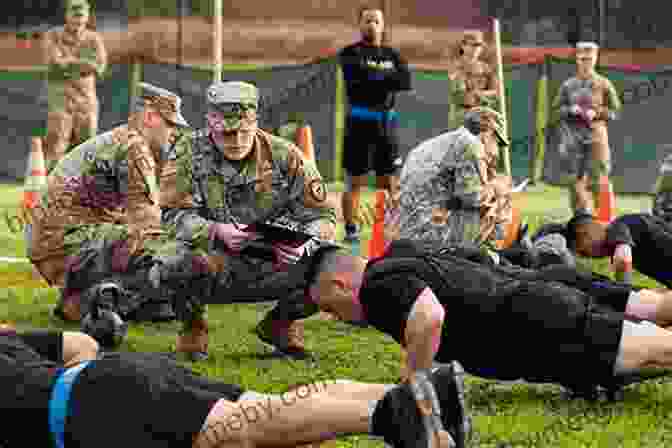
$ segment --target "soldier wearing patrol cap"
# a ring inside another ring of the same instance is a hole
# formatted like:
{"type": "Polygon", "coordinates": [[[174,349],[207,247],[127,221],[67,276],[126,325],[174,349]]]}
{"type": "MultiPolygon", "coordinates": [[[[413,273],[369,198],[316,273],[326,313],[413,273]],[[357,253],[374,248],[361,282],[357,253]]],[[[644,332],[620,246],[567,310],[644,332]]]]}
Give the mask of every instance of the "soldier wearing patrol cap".
{"type": "Polygon", "coordinates": [[[47,32],[44,43],[45,57],[48,68],[48,108],[45,156],[49,170],[64,156],[69,149],[96,135],[98,127],[99,104],[96,93],[96,78],[102,76],[108,67],[107,54],[102,37],[96,32],[87,28],[90,18],[90,7],[86,0],[67,0],[66,5],[66,17],[65,26],[47,32]]]}
{"type": "Polygon", "coordinates": [[[496,72],[489,64],[481,59],[482,53],[486,46],[482,31],[465,32],[459,44],[459,50],[450,72],[451,85],[450,94],[450,111],[449,120],[451,129],[456,129],[462,125],[466,111],[481,106],[485,106],[495,109],[499,109],[499,90],[496,72]]]}
{"type": "Polygon", "coordinates": [[[552,106],[560,115],[559,128],[562,136],[559,151],[566,161],[567,182],[570,186],[570,204],[574,213],[592,213],[600,208],[599,204],[601,180],[609,180],[611,172],[611,158],[608,137],[607,122],[616,119],[622,106],[620,99],[612,83],[605,77],[598,74],[595,70],[599,49],[597,44],[590,42],[578,42],[576,48],[577,75],[563,82],[552,106]],[[594,209],[589,192],[589,175],[591,180],[594,199],[594,209]]]}
{"type": "MultiPolygon", "coordinates": [[[[206,91],[207,113],[207,127],[195,133],[183,156],[177,160],[177,188],[183,199],[178,206],[163,212],[164,221],[175,228],[179,239],[190,242],[204,257],[216,284],[214,294],[232,303],[246,287],[282,274],[287,264],[294,263],[319,244],[315,239],[298,248],[277,244],[271,249],[275,262],[248,256],[243,249],[259,236],[246,231],[246,226],[260,220],[328,239],[336,223],[335,210],[328,200],[326,187],[314,162],[304,159],[300,150],[288,141],[261,130],[258,125],[258,89],[245,81],[216,82],[206,91]],[[270,208],[275,208],[275,212],[268,216],[270,208]]],[[[304,318],[318,310],[306,308],[304,293],[299,287],[295,293],[271,298],[281,302],[257,327],[256,332],[261,339],[287,354],[301,357],[305,355],[301,323],[295,320],[304,318]]],[[[194,304],[178,345],[178,351],[199,357],[207,351],[207,328],[204,305],[194,304]]]]}
{"type": "Polygon", "coordinates": [[[462,127],[423,142],[409,153],[401,178],[401,193],[399,201],[399,238],[426,242],[438,246],[449,246],[465,244],[475,244],[488,249],[494,249],[495,240],[502,239],[503,227],[511,218],[511,178],[503,174],[500,148],[508,144],[503,129],[503,117],[496,111],[486,107],[479,107],[468,111],[462,127]]]}
{"type": "Polygon", "coordinates": [[[148,251],[153,241],[162,236],[158,177],[161,171],[163,155],[169,147],[177,127],[189,126],[180,111],[180,98],[172,92],[144,83],[140,87],[140,93],[133,103],[128,123],[97,136],[76,147],[57,164],[48,177],[48,190],[42,201],[32,212],[33,228],[28,257],[51,286],[61,288],[63,293],[62,302],[57,309],[58,315],[67,320],[78,321],[82,317],[80,294],[102,275],[122,274],[128,271],[138,257],[148,251]]]}

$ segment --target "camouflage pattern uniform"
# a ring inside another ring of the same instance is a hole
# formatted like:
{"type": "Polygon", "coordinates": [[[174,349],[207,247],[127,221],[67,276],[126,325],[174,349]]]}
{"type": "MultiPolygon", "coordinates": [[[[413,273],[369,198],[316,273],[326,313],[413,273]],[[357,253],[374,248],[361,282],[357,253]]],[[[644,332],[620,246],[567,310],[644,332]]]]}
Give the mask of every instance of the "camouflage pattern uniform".
{"type": "MultiPolygon", "coordinates": [[[[161,229],[161,210],[159,204],[159,180],[161,154],[150,147],[140,130],[127,125],[122,125],[85,142],[77,147],[58,163],[48,177],[48,188],[39,205],[33,209],[33,226],[28,257],[52,287],[64,288],[64,301],[70,301],[70,292],[76,298],[79,290],[95,281],[92,271],[105,275],[108,268],[113,272],[125,272],[129,267],[129,262],[134,255],[154,251],[167,241],[166,233],[161,229]],[[72,284],[72,277],[83,278],[92,277],[80,287],[72,284]]],[[[145,84],[141,101],[150,103],[166,117],[181,126],[187,125],[179,112],[179,98],[167,91],[145,84]]],[[[75,315],[69,319],[78,320],[75,315]]]]}
{"type": "MultiPolygon", "coordinates": [[[[594,73],[588,80],[573,76],[562,84],[552,106],[560,115],[560,129],[561,135],[560,152],[564,157],[567,164],[567,183],[573,186],[577,181],[589,174],[592,181],[596,209],[598,205],[601,176],[610,176],[611,170],[610,152],[608,142],[607,121],[615,120],[622,106],[620,99],[612,83],[604,76],[594,73]],[[571,110],[576,104],[585,110],[592,109],[596,111],[596,116],[592,122],[572,114],[571,110]]],[[[585,212],[591,213],[590,206],[577,203],[581,200],[570,186],[570,204],[573,212],[582,211],[577,209],[586,208],[585,212]]]]}
{"type": "MultiPolygon", "coordinates": [[[[336,220],[335,209],[328,203],[326,187],[314,162],[304,159],[300,150],[288,141],[258,129],[254,138],[253,149],[247,158],[239,162],[227,160],[213,142],[207,129],[195,132],[191,143],[185,149],[185,154],[177,159],[177,190],[182,197],[173,202],[181,204],[165,210],[163,216],[165,223],[174,227],[179,240],[188,242],[198,255],[207,255],[208,264],[216,273],[215,293],[236,301],[232,292],[273,274],[276,270],[273,262],[241,255],[231,256],[209,237],[213,223],[237,224],[243,227],[260,219],[269,208],[290,201],[268,222],[314,235],[319,235],[321,225],[326,221],[335,224],[336,220]]],[[[246,83],[215,83],[208,91],[209,107],[219,108],[223,105],[232,105],[231,101],[219,98],[220,93],[237,85],[238,93],[234,109],[227,113],[226,126],[230,131],[255,124],[258,95],[256,87],[246,83]]],[[[262,323],[270,321],[292,321],[307,317],[318,310],[313,306],[307,312],[302,294],[295,303],[289,303],[285,297],[276,297],[282,301],[262,323]]],[[[194,306],[191,321],[204,320],[198,315],[205,312],[205,306],[194,306]]],[[[317,238],[308,243],[307,253],[319,244],[317,238]]]]}
{"type": "MultiPolygon", "coordinates": [[[[98,128],[99,105],[96,93],[96,76],[100,77],[105,73],[107,65],[107,54],[101,35],[86,28],[81,36],[73,36],[62,27],[46,32],[45,46],[49,68],[48,75],[48,109],[45,159],[49,170],[67,153],[68,149],[96,135],[98,128]],[[63,68],[57,63],[64,58],[75,58],[78,62],[70,63],[63,68]],[[95,66],[95,71],[83,66],[86,62],[95,66]]],[[[89,4],[84,0],[71,0],[66,14],[75,16],[80,15],[89,16],[89,4]]]]}
{"type": "MultiPolygon", "coordinates": [[[[465,112],[476,107],[488,107],[495,110],[500,110],[499,99],[497,95],[481,95],[480,92],[487,91],[498,91],[497,73],[494,68],[485,62],[480,60],[469,62],[458,60],[454,66],[451,75],[450,92],[449,129],[454,130],[463,125],[465,112]]],[[[472,41],[483,44],[482,33],[467,33],[463,39],[464,43],[472,41]]]]}
{"type": "MultiPolygon", "coordinates": [[[[506,142],[500,127],[497,133],[497,141],[480,138],[464,126],[457,130],[446,133],[425,142],[410,152],[401,174],[401,183],[399,236],[403,239],[419,240],[439,246],[450,246],[474,244],[493,250],[495,241],[503,237],[503,225],[511,220],[510,180],[508,186],[504,176],[500,175],[501,169],[498,144],[506,142]]],[[[501,127],[501,115],[491,109],[477,108],[467,114],[467,120],[483,113],[498,118],[501,127]]]]}
{"type": "Polygon", "coordinates": [[[672,153],[671,155],[666,156],[661,165],[655,189],[655,196],[653,201],[652,214],[664,220],[669,223],[672,223],[672,153]]]}

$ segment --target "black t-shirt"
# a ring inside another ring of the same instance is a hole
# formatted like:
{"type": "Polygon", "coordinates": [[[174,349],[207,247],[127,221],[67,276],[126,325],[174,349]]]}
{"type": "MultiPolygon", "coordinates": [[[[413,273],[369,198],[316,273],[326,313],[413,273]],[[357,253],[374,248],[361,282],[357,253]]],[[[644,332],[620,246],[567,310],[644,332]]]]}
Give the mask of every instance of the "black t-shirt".
{"type": "Polygon", "coordinates": [[[468,372],[478,376],[503,380],[525,379],[536,382],[555,382],[563,384],[584,380],[588,374],[582,369],[580,378],[576,378],[576,364],[584,364],[597,379],[612,376],[622,325],[622,317],[597,315],[590,310],[598,311],[589,295],[558,282],[543,280],[543,276],[523,278],[516,272],[507,272],[451,255],[448,251],[438,252],[411,241],[398,240],[391,244],[384,257],[368,262],[359,296],[367,320],[371,325],[402,343],[408,316],[418,295],[429,286],[445,310],[445,319],[436,360],[440,362],[458,360],[468,372]]]}
{"type": "Polygon", "coordinates": [[[446,310],[446,320],[449,324],[444,325],[442,342],[437,357],[454,357],[452,342],[456,339],[448,337],[448,332],[460,334],[462,328],[473,328],[474,322],[487,326],[490,320],[495,321],[499,319],[498,310],[510,301],[507,292],[514,289],[520,282],[504,275],[498,275],[485,265],[445,254],[440,257],[453,262],[440,263],[426,251],[424,245],[404,240],[397,240],[391,244],[384,257],[370,262],[367,266],[359,296],[368,322],[373,326],[391,336],[398,342],[403,344],[406,324],[409,314],[418,296],[425,288],[429,287],[446,310]],[[388,264],[395,259],[395,265],[388,264]],[[381,264],[385,260],[386,267],[381,264]]]}
{"type": "Polygon", "coordinates": [[[343,49],[339,52],[339,60],[343,70],[347,94],[350,104],[377,110],[388,110],[394,108],[394,94],[400,91],[411,90],[411,76],[406,62],[396,49],[384,46],[379,47],[367,45],[362,42],[358,42],[343,49]]]}
{"type": "Polygon", "coordinates": [[[626,244],[632,247],[633,268],[641,273],[650,277],[669,287],[672,287],[672,271],[669,267],[672,263],[672,229],[663,219],[647,214],[627,214],[616,219],[608,226],[606,244],[611,256],[619,244],[626,244]]]}
{"type": "Polygon", "coordinates": [[[52,442],[48,422],[48,406],[58,366],[62,365],[63,347],[62,333],[56,332],[39,331],[0,336],[0,419],[1,423],[0,436],[0,445],[12,446],[51,446],[52,442]]]}

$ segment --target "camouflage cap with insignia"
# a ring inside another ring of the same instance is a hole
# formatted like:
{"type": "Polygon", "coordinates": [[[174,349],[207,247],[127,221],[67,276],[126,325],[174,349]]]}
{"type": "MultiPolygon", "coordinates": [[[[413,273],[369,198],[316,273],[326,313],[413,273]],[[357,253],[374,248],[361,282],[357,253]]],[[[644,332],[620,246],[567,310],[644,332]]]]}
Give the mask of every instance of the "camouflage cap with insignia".
{"type": "Polygon", "coordinates": [[[489,120],[493,127],[493,129],[499,141],[500,146],[508,146],[509,142],[506,136],[504,118],[502,114],[492,108],[486,107],[477,107],[468,110],[464,116],[464,122],[466,127],[470,127],[468,123],[479,123],[485,119],[489,120]]]}
{"type": "Polygon", "coordinates": [[[87,0],[68,0],[66,3],[66,16],[88,16],[90,13],[90,6],[87,0]]]}
{"type": "Polygon", "coordinates": [[[218,82],[211,85],[208,89],[206,95],[207,108],[224,114],[224,126],[226,130],[230,131],[252,126],[256,123],[259,95],[257,87],[252,84],[240,81],[231,81],[227,82],[218,82]]]}
{"type": "Polygon", "coordinates": [[[139,92],[136,101],[135,107],[136,111],[146,105],[149,105],[158,111],[165,120],[174,125],[179,127],[190,128],[189,124],[183,116],[181,112],[181,105],[182,101],[180,97],[174,93],[147,83],[138,83],[139,92]]]}

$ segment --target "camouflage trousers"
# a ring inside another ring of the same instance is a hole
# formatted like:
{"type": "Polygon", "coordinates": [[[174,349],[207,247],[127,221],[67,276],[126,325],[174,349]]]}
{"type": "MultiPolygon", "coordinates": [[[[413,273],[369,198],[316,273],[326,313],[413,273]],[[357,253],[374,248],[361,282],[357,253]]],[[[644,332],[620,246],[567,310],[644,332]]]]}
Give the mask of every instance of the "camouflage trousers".
{"type": "Polygon", "coordinates": [[[74,111],[52,111],[48,113],[46,144],[45,145],[45,162],[48,170],[51,170],[55,164],[65,156],[70,149],[95,136],[98,130],[98,112],[97,107],[91,110],[86,109],[74,111]]]}
{"type": "Polygon", "coordinates": [[[201,304],[200,296],[208,293],[211,283],[206,259],[196,257],[193,251],[185,244],[174,239],[174,235],[167,231],[160,236],[137,243],[130,243],[129,232],[125,225],[107,224],[81,225],[66,231],[64,242],[66,257],[64,261],[65,278],[63,293],[63,301],[80,298],[83,292],[98,283],[114,279],[120,281],[124,288],[153,296],[162,296],[161,300],[172,302],[180,320],[189,328],[196,319],[205,319],[205,308],[201,304]]]}
{"type": "MultiPolygon", "coordinates": [[[[318,312],[319,307],[305,298],[306,278],[290,266],[278,266],[273,256],[271,246],[261,247],[257,246],[257,250],[245,249],[237,254],[230,254],[221,246],[210,240],[205,230],[200,234],[196,234],[191,247],[193,257],[206,260],[213,283],[211,293],[207,299],[209,303],[218,304],[271,302],[277,301],[277,305],[271,310],[270,315],[274,320],[283,320],[292,321],[304,319],[318,312]]],[[[304,226],[280,220],[274,224],[313,234],[319,226],[318,222],[304,226]]],[[[322,243],[315,238],[306,244],[304,260],[308,258],[322,243]]]]}
{"type": "Polygon", "coordinates": [[[562,167],[564,182],[569,188],[570,205],[573,212],[580,210],[590,211],[599,209],[601,181],[603,177],[610,178],[611,172],[611,158],[606,124],[602,122],[595,122],[592,127],[588,127],[569,123],[561,123],[560,128],[560,137],[559,150],[562,160],[562,167]],[[593,196],[592,201],[588,190],[592,189],[593,196]],[[593,201],[595,209],[590,205],[593,201]]]}
{"type": "Polygon", "coordinates": [[[77,296],[96,283],[113,277],[125,279],[128,287],[148,287],[151,283],[165,295],[170,296],[178,317],[183,323],[183,331],[188,331],[197,323],[207,319],[207,304],[252,303],[278,301],[278,305],[271,311],[272,318],[292,321],[306,318],[319,311],[317,306],[305,298],[306,278],[290,269],[279,269],[274,261],[244,255],[230,255],[215,249],[206,252],[199,245],[177,240],[172,230],[167,230],[160,238],[143,241],[140,246],[131,249],[128,244],[129,238],[127,226],[108,224],[92,226],[80,226],[66,234],[66,251],[68,255],[66,266],[64,300],[77,296]]]}

